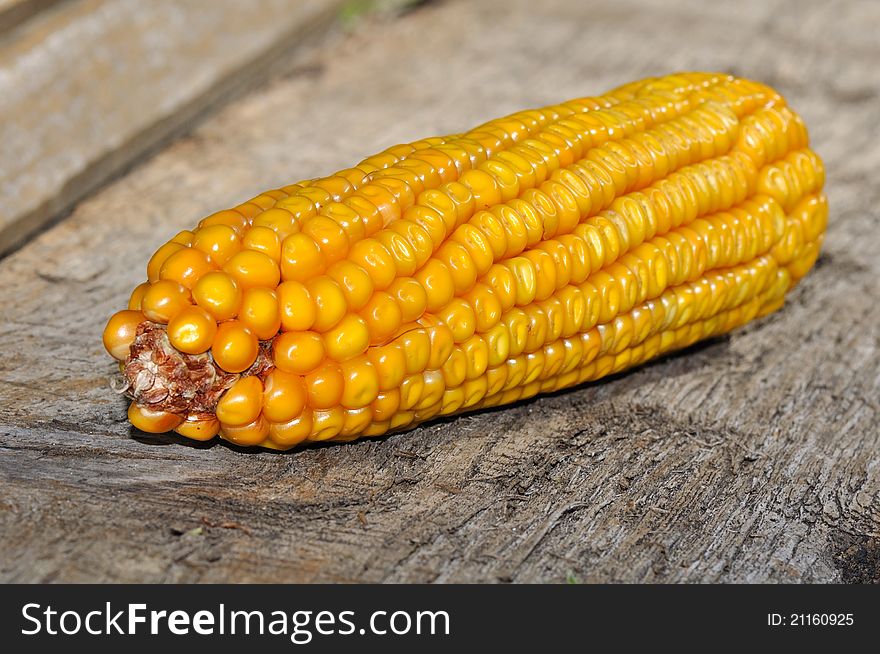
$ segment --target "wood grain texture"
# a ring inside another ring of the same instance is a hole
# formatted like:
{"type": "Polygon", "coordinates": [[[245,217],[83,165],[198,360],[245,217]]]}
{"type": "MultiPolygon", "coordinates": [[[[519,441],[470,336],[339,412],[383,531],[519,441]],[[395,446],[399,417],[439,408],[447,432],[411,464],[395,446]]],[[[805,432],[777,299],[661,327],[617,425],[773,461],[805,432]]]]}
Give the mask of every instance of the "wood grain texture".
{"type": "Polygon", "coordinates": [[[757,0],[737,4],[691,2],[541,3],[446,2],[371,26],[316,50],[311,66],[227,107],[195,131],[81,204],[70,217],[0,264],[0,579],[11,581],[234,581],[563,582],[570,576],[583,581],[880,582],[880,406],[878,185],[873,181],[880,159],[878,42],[872,26],[880,22],[880,4],[868,2],[812,3],[757,0]],[[106,387],[115,368],[102,351],[99,334],[107,315],[124,304],[154,247],[205,214],[280,184],[338,168],[396,141],[450,132],[515,109],[603,91],[622,82],[677,69],[722,69],[759,79],[780,89],[810,125],[814,146],[827,162],[831,219],[822,259],[779,312],[733,334],[608,380],[509,407],[436,423],[386,438],[286,453],[248,452],[226,445],[190,446],[177,438],[134,433],[125,423],[125,403],[106,387]]]}
{"type": "MultiPolygon", "coordinates": [[[[244,3],[233,0],[151,0],[76,0],[39,14],[0,43],[0,143],[4,143],[0,163],[0,254],[6,253],[143,154],[186,128],[206,110],[266,79],[279,60],[290,64],[291,52],[333,23],[343,0],[255,0],[244,3]]],[[[0,26],[29,10],[35,12],[48,2],[33,1],[12,3],[0,17],[0,26]]]]}
{"type": "Polygon", "coordinates": [[[2,35],[18,26],[42,12],[43,12],[62,1],[63,0],[0,0],[0,35],[2,35]]]}

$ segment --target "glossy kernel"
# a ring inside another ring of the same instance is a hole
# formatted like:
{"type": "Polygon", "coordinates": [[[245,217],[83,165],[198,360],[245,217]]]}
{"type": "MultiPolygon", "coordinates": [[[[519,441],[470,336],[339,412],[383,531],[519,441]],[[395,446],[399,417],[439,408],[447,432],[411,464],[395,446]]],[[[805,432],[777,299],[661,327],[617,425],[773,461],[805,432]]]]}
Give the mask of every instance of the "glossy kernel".
{"type": "Polygon", "coordinates": [[[141,311],[142,306],[142,300],[147,291],[151,286],[149,282],[144,282],[135,287],[130,296],[128,307],[129,310],[141,311]]]}
{"type": "Polygon", "coordinates": [[[370,342],[374,344],[380,344],[385,342],[398,331],[402,323],[403,318],[399,302],[388,293],[380,291],[374,294],[365,307],[361,310],[360,315],[364,320],[370,336],[370,342]]]}
{"type": "Polygon", "coordinates": [[[184,421],[174,428],[174,431],[183,436],[192,440],[201,441],[208,441],[218,434],[220,427],[220,422],[214,417],[209,414],[205,415],[198,415],[188,416],[184,421]]]}
{"type": "Polygon", "coordinates": [[[275,260],[263,252],[252,250],[241,250],[230,258],[223,266],[224,271],[231,276],[242,290],[258,287],[263,287],[273,289],[277,287],[281,276],[279,267],[275,260]]]}
{"type": "Polygon", "coordinates": [[[308,330],[316,323],[318,308],[309,291],[302,283],[293,280],[282,282],[277,289],[277,296],[281,327],[285,331],[308,330]]]}
{"type": "Polygon", "coordinates": [[[198,228],[194,234],[192,242],[192,247],[201,251],[208,255],[216,266],[221,266],[242,247],[238,231],[229,225],[225,224],[212,224],[198,228]]]}
{"type": "Polygon", "coordinates": [[[171,254],[162,265],[159,274],[160,279],[174,281],[190,289],[195,285],[199,278],[213,269],[213,265],[208,255],[194,248],[185,247],[171,254]]]}
{"type": "Polygon", "coordinates": [[[196,304],[212,315],[215,320],[220,321],[231,319],[237,315],[241,306],[242,292],[235,280],[225,272],[216,271],[203,275],[192,289],[192,297],[196,304]]]}
{"type": "Polygon", "coordinates": [[[185,247],[179,243],[170,241],[160,247],[151,257],[147,265],[147,276],[149,282],[155,282],[159,280],[160,276],[160,271],[165,262],[170,256],[185,247]]]}
{"type": "Polygon", "coordinates": [[[313,238],[303,233],[295,233],[282,240],[281,250],[280,267],[282,279],[304,282],[324,272],[326,268],[326,262],[320,248],[313,238]]]}
{"type": "Polygon", "coordinates": [[[345,315],[348,308],[344,294],[340,286],[332,279],[325,277],[320,277],[305,283],[306,287],[315,307],[313,329],[323,332],[337,324],[345,315]]]}
{"type": "Polygon", "coordinates": [[[358,311],[367,304],[373,293],[373,283],[368,273],[361,267],[347,260],[343,260],[336,263],[328,269],[327,274],[334,279],[342,290],[349,308],[354,311],[358,311]]]}
{"type": "Polygon", "coordinates": [[[262,412],[264,417],[272,423],[284,423],[294,419],[301,414],[307,402],[307,395],[302,377],[279,369],[276,369],[265,378],[262,401],[262,412]]]}
{"type": "Polygon", "coordinates": [[[275,230],[267,226],[253,226],[246,232],[242,242],[242,248],[260,252],[264,254],[275,262],[280,261],[281,247],[281,240],[275,230]]]}
{"type": "Polygon", "coordinates": [[[167,332],[170,344],[182,352],[189,354],[201,354],[211,348],[218,331],[217,325],[213,317],[204,310],[198,307],[190,306],[175,315],[168,324],[167,332]]]}
{"type": "Polygon", "coordinates": [[[323,337],[326,354],[336,361],[341,362],[360,355],[366,351],[370,343],[370,334],[367,323],[361,316],[354,314],[348,314],[332,328],[324,333],[323,337]]]}
{"type": "Polygon", "coordinates": [[[327,363],[305,376],[305,382],[310,406],[316,409],[328,409],[338,405],[342,397],[345,381],[340,366],[334,363],[327,363]]]}
{"type": "Polygon", "coordinates": [[[162,433],[170,431],[182,423],[185,418],[181,415],[162,411],[158,411],[143,407],[133,402],[130,405],[128,411],[128,418],[133,426],[142,431],[150,433],[162,433]]]}
{"type": "Polygon", "coordinates": [[[214,360],[223,370],[233,373],[238,373],[247,370],[255,361],[259,347],[258,339],[252,331],[240,321],[234,320],[219,324],[211,350],[214,360]]]}
{"type": "Polygon", "coordinates": [[[191,306],[191,293],[187,288],[176,282],[168,280],[160,280],[150,285],[146,291],[141,301],[141,310],[148,319],[160,323],[166,323],[174,316],[186,307],[191,306]]]}
{"type": "Polygon", "coordinates": [[[273,358],[276,366],[281,369],[290,373],[305,374],[314,370],[324,360],[325,354],[324,342],[320,334],[308,331],[294,331],[280,333],[273,342],[273,358]]]}
{"type": "Polygon", "coordinates": [[[244,292],[238,314],[239,320],[255,334],[259,340],[269,340],[277,334],[281,327],[281,321],[278,297],[276,291],[265,288],[252,288],[244,292]]]}
{"type": "Polygon", "coordinates": [[[108,353],[114,358],[120,361],[124,361],[128,358],[131,344],[135,341],[137,326],[146,319],[141,312],[132,310],[124,310],[116,313],[110,318],[103,332],[103,344],[108,353]]]}
{"type": "Polygon", "coordinates": [[[344,388],[340,402],[345,408],[356,409],[367,406],[375,400],[379,391],[379,380],[378,375],[370,361],[365,358],[359,358],[348,362],[343,366],[344,388]]]}
{"type": "Polygon", "coordinates": [[[223,425],[243,426],[254,421],[260,413],[262,406],[263,385],[256,376],[246,376],[238,379],[221,397],[217,405],[216,412],[217,417],[223,425]]]}

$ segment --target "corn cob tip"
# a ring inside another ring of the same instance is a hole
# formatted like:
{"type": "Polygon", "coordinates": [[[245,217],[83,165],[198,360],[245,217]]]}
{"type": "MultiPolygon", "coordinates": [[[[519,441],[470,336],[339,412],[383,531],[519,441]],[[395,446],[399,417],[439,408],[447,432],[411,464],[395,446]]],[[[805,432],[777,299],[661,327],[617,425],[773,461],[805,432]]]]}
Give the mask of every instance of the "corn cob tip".
{"type": "MultiPolygon", "coordinates": [[[[138,324],[121,370],[126,382],[126,393],[136,406],[147,412],[173,414],[180,417],[178,423],[188,419],[197,422],[200,416],[215,414],[220,397],[243,375],[228,372],[220,368],[208,353],[190,354],[181,351],[171,344],[166,328],[162,325],[145,320],[138,324]]],[[[272,365],[265,348],[261,347],[255,361],[244,375],[258,376],[266,372],[272,365]]],[[[174,424],[159,431],[166,431],[178,425],[174,424]]],[[[160,426],[174,421],[166,420],[160,426]]],[[[144,418],[141,423],[150,422],[144,418]]]]}

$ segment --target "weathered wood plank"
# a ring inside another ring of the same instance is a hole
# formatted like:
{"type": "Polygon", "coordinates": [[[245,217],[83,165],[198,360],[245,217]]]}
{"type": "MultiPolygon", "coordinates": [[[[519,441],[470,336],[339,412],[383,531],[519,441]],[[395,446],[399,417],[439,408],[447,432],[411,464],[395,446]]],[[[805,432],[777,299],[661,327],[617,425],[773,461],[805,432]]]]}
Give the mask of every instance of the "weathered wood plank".
{"type": "Polygon", "coordinates": [[[62,0],[0,0],[0,35],[4,35],[8,31],[20,25],[33,17],[59,3],[62,0]]]}
{"type": "Polygon", "coordinates": [[[584,581],[880,581],[880,362],[877,295],[880,191],[872,178],[880,160],[876,100],[880,92],[879,45],[870,27],[880,19],[877,4],[853,1],[826,5],[755,0],[734,6],[686,1],[592,6],[548,0],[536,14],[531,2],[447,2],[365,30],[318,50],[309,72],[286,78],[230,106],[194,132],[80,205],[72,216],[0,264],[0,579],[20,581],[564,581],[570,574],[584,581]],[[105,317],[124,302],[152,250],[170,234],[212,211],[266,188],[339,167],[395,141],[454,131],[501,112],[595,92],[644,75],[694,68],[725,68],[775,84],[804,116],[828,169],[831,222],[822,259],[780,312],[742,331],[613,379],[515,406],[437,423],[388,438],[281,454],[249,453],[227,446],[191,447],[173,438],[133,434],[124,422],[125,403],[106,389],[112,369],[98,338],[105,317]]]}
{"type": "MultiPolygon", "coordinates": [[[[198,0],[161,0],[145,3],[134,0],[81,0],[69,2],[26,23],[0,45],[0,141],[3,145],[0,160],[0,254],[8,252],[117,172],[166,139],[188,127],[206,109],[268,78],[279,61],[291,64],[290,52],[331,25],[343,0],[257,0],[245,3],[227,0],[208,3],[198,0]]],[[[36,8],[35,2],[11,5],[6,13],[36,8]]]]}

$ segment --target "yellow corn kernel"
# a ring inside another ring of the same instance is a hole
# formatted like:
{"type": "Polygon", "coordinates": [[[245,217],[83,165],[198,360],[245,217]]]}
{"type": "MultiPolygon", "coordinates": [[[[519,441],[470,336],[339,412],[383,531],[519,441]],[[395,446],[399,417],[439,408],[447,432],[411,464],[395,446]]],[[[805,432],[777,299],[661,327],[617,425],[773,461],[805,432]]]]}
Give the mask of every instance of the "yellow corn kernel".
{"type": "Polygon", "coordinates": [[[199,222],[199,229],[209,226],[216,225],[223,225],[231,227],[241,234],[248,226],[248,221],[242,212],[235,210],[223,210],[210,215],[199,222]]]}
{"type": "Polygon", "coordinates": [[[347,307],[344,293],[336,281],[327,277],[320,277],[306,282],[306,288],[315,308],[314,319],[312,327],[315,331],[323,332],[336,325],[346,314],[347,307]]]}
{"type": "Polygon", "coordinates": [[[323,273],[326,268],[326,263],[320,247],[312,237],[303,233],[295,233],[285,237],[281,244],[280,267],[282,279],[303,282],[323,273]]]}
{"type": "Polygon", "coordinates": [[[274,337],[281,328],[281,321],[277,291],[265,288],[251,288],[244,292],[238,314],[239,320],[255,334],[259,340],[268,340],[274,337]]]}
{"type": "Polygon", "coordinates": [[[343,258],[347,254],[349,247],[349,239],[346,233],[338,223],[325,216],[316,216],[305,223],[301,228],[302,234],[313,239],[322,253],[323,259],[328,265],[343,258]]]}
{"type": "Polygon", "coordinates": [[[262,415],[272,423],[287,423],[300,415],[307,403],[307,395],[301,376],[276,369],[265,378],[262,401],[262,415]]]}
{"type": "Polygon", "coordinates": [[[246,376],[238,379],[223,395],[217,405],[216,414],[223,426],[243,426],[253,422],[261,412],[262,406],[263,385],[256,376],[246,376]]]}
{"type": "Polygon", "coordinates": [[[207,417],[197,414],[188,417],[173,430],[186,438],[198,441],[206,441],[210,440],[219,433],[220,427],[220,421],[211,416],[207,417]]]}
{"type": "Polygon", "coordinates": [[[387,292],[379,291],[374,294],[364,308],[360,311],[360,315],[364,321],[372,344],[380,344],[385,342],[398,331],[403,321],[403,317],[399,302],[387,292]]]}
{"type": "Polygon", "coordinates": [[[103,333],[103,343],[106,350],[111,356],[119,361],[124,361],[128,358],[131,344],[135,341],[137,326],[144,321],[145,317],[140,311],[124,310],[116,313],[111,317],[103,333]]]}
{"type": "Polygon", "coordinates": [[[401,323],[407,323],[417,320],[425,311],[427,304],[427,294],[424,288],[413,278],[407,277],[398,279],[388,287],[388,293],[397,301],[401,314],[401,323]]]}
{"type": "Polygon", "coordinates": [[[166,323],[184,308],[191,305],[191,293],[187,288],[176,282],[168,280],[160,280],[149,286],[141,302],[141,310],[147,318],[155,322],[166,323]]]}
{"type": "Polygon", "coordinates": [[[221,421],[220,434],[227,440],[235,444],[245,447],[259,445],[265,442],[269,435],[269,423],[261,414],[252,422],[246,425],[239,426],[222,424],[221,421]]]}
{"type": "Polygon", "coordinates": [[[323,337],[325,350],[328,356],[338,362],[346,361],[365,352],[370,345],[370,333],[366,322],[363,317],[355,314],[348,314],[342,318],[340,322],[324,333],[323,337]]]}
{"type": "Polygon", "coordinates": [[[227,320],[236,317],[241,306],[242,292],[236,281],[227,273],[216,271],[203,275],[194,286],[192,292],[193,299],[197,305],[209,313],[217,321],[227,320]]]}
{"type": "Polygon", "coordinates": [[[373,283],[367,272],[361,267],[347,260],[343,260],[332,265],[327,272],[328,276],[335,280],[343,292],[348,307],[354,311],[359,310],[368,303],[373,293],[373,283]]]}
{"type": "Polygon", "coordinates": [[[281,247],[281,240],[275,230],[267,226],[253,226],[246,232],[242,242],[242,247],[247,250],[251,250],[261,252],[275,262],[280,261],[281,247]]]}
{"type": "Polygon", "coordinates": [[[328,409],[339,405],[343,394],[345,382],[341,368],[338,364],[327,362],[305,376],[305,383],[308,395],[309,405],[315,409],[328,409]]]}
{"type": "Polygon", "coordinates": [[[346,412],[341,406],[335,406],[320,410],[316,410],[312,412],[312,430],[308,440],[315,441],[324,441],[332,439],[341,432],[344,425],[346,412]]]}
{"type": "Polygon", "coordinates": [[[149,282],[144,282],[135,287],[130,296],[128,307],[129,310],[140,311],[142,307],[142,300],[147,291],[151,286],[149,282]]]}
{"type": "Polygon", "coordinates": [[[316,304],[307,288],[299,282],[290,280],[282,283],[277,287],[277,298],[281,327],[284,331],[308,330],[315,324],[317,317],[317,309],[316,304]]]}
{"type": "Polygon", "coordinates": [[[406,373],[406,358],[403,348],[396,343],[368,349],[367,356],[377,373],[380,391],[388,391],[398,387],[406,373]]]}
{"type": "Polygon", "coordinates": [[[379,392],[379,377],[371,362],[367,358],[359,357],[359,358],[345,363],[342,367],[342,371],[344,382],[344,387],[340,403],[348,409],[358,409],[370,405],[376,398],[379,392]]]}
{"type": "Polygon", "coordinates": [[[368,238],[354,244],[349,255],[348,259],[365,270],[370,277],[375,289],[384,290],[394,281],[397,269],[394,257],[381,243],[374,239],[368,238]]]}
{"type": "Polygon", "coordinates": [[[140,406],[134,402],[129,405],[128,414],[128,418],[133,426],[142,431],[150,433],[161,433],[169,431],[179,426],[183,422],[184,417],[178,414],[167,412],[153,410],[147,407],[140,406]]]}
{"type": "Polygon", "coordinates": [[[273,289],[278,286],[281,274],[277,262],[263,252],[253,250],[243,249],[229,259],[223,266],[223,270],[232,277],[242,290],[258,287],[263,287],[273,289]]]}
{"type": "Polygon", "coordinates": [[[228,224],[208,224],[196,230],[192,240],[192,247],[208,255],[215,265],[222,266],[232,256],[240,250],[241,242],[238,231],[228,224]]]}
{"type": "MultiPolygon", "coordinates": [[[[258,227],[263,227],[268,228],[275,232],[279,240],[279,246],[282,239],[298,230],[295,222],[294,215],[286,209],[277,207],[262,211],[253,218],[252,229],[258,227]]],[[[247,247],[246,242],[249,232],[245,236],[244,246],[247,247]]]]}
{"type": "Polygon", "coordinates": [[[219,323],[211,349],[211,353],[216,364],[225,371],[232,373],[238,373],[247,370],[254,362],[258,353],[259,345],[256,335],[241,321],[235,320],[219,323]]]}
{"type": "Polygon", "coordinates": [[[190,306],[177,313],[168,323],[167,332],[169,341],[173,347],[187,354],[201,354],[212,347],[218,331],[217,324],[211,315],[201,308],[190,306]]]}
{"type": "Polygon", "coordinates": [[[152,283],[158,281],[160,277],[160,271],[166,260],[174,253],[186,247],[177,242],[170,241],[160,247],[151,257],[147,265],[147,273],[148,281],[152,283]]]}
{"type": "Polygon", "coordinates": [[[325,355],[324,341],[320,335],[314,332],[283,332],[276,337],[273,342],[273,358],[275,365],[280,369],[295,374],[305,374],[317,368],[324,359],[325,355]]]}
{"type": "Polygon", "coordinates": [[[296,445],[306,440],[312,431],[312,412],[307,409],[300,415],[284,423],[276,423],[270,422],[268,426],[270,441],[282,449],[287,449],[296,445]]]}
{"type": "Polygon", "coordinates": [[[170,255],[161,266],[159,273],[159,279],[177,282],[190,290],[200,277],[213,269],[213,265],[208,255],[194,248],[183,247],[170,255]]]}

